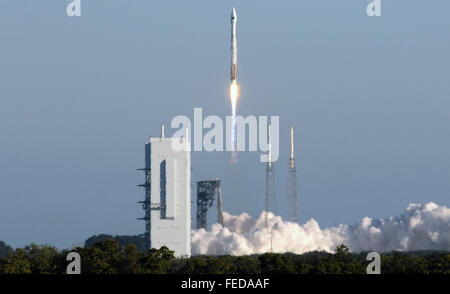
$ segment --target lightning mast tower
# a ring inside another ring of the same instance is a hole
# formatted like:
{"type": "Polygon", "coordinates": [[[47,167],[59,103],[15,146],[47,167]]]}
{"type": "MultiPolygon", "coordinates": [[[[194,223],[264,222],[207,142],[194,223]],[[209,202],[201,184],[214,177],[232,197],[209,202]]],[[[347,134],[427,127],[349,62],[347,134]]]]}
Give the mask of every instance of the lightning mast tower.
{"type": "Polygon", "coordinates": [[[290,153],[288,171],[287,195],[288,215],[288,220],[294,222],[298,223],[298,203],[297,198],[296,175],[296,171],[294,153],[294,142],[293,140],[294,128],[292,125],[290,128],[290,153]]]}
{"type": "Polygon", "coordinates": [[[269,123],[268,130],[268,160],[266,170],[266,207],[265,222],[265,226],[268,227],[268,215],[269,211],[275,214],[277,213],[276,193],[275,184],[275,176],[274,163],[272,162],[271,145],[271,126],[269,123]]]}

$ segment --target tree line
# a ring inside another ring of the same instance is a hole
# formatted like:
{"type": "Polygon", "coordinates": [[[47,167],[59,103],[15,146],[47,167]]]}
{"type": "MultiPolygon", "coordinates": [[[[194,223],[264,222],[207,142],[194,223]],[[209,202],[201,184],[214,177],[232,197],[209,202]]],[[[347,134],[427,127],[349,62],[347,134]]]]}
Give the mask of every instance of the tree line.
{"type": "MultiPolygon", "coordinates": [[[[367,253],[350,253],[345,245],[338,246],[334,254],[319,251],[300,254],[283,253],[285,254],[269,253],[246,256],[195,256],[188,258],[174,258],[174,252],[166,247],[141,252],[135,244],[120,245],[118,241],[111,238],[104,239],[100,237],[101,241],[82,247],[77,247],[71,250],[58,250],[52,246],[32,244],[23,248],[13,249],[9,247],[7,254],[0,258],[0,274],[64,274],[69,263],[66,259],[68,253],[74,251],[79,253],[81,257],[81,274],[88,274],[366,274],[366,268],[369,263],[366,259],[367,253]]],[[[450,274],[450,252],[444,252],[423,251],[421,252],[394,252],[381,254],[381,273],[386,274],[450,274]]],[[[0,243],[0,250],[5,247],[5,243],[0,243]]]]}

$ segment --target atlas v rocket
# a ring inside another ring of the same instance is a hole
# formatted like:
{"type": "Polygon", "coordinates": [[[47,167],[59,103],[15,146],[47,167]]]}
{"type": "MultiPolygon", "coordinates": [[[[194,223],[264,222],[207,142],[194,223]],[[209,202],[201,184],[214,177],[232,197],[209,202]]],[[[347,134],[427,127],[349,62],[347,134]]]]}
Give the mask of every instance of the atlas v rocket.
{"type": "Polygon", "coordinates": [[[237,79],[237,48],[236,31],[237,15],[235,9],[235,8],[232,9],[231,20],[231,81],[232,83],[236,83],[237,79]]]}

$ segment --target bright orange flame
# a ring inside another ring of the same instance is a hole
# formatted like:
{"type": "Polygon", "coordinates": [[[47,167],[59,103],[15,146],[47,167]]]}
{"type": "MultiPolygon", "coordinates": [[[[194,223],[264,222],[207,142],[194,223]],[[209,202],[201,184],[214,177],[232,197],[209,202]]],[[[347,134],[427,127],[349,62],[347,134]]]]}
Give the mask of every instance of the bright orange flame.
{"type": "Polygon", "coordinates": [[[230,97],[233,111],[234,109],[235,111],[239,93],[239,88],[237,83],[235,82],[237,81],[233,81],[230,86],[230,97]]]}

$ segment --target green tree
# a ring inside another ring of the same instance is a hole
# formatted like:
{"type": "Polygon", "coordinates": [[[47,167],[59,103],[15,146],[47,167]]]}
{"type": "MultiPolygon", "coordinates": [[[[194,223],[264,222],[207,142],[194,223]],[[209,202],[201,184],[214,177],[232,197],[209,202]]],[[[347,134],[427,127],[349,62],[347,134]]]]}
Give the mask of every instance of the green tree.
{"type": "Polygon", "coordinates": [[[345,244],[340,244],[342,245],[337,246],[335,251],[336,253],[336,255],[343,256],[349,255],[350,254],[349,249],[345,244]]]}
{"type": "Polygon", "coordinates": [[[141,261],[142,265],[143,269],[142,268],[142,273],[160,274],[166,273],[169,269],[171,262],[174,258],[174,251],[169,250],[166,246],[163,246],[159,249],[152,248],[147,254],[145,254],[141,261]]]}
{"type": "Polygon", "coordinates": [[[82,273],[93,274],[115,274],[119,273],[118,268],[120,258],[119,253],[119,244],[112,239],[106,239],[101,242],[97,243],[91,248],[85,248],[77,247],[74,251],[78,252],[81,257],[81,267],[82,273]]]}
{"type": "Polygon", "coordinates": [[[0,258],[5,258],[7,257],[9,252],[13,250],[14,249],[10,246],[6,244],[4,243],[6,242],[0,241],[0,258]]]}
{"type": "Polygon", "coordinates": [[[124,247],[120,252],[119,265],[118,263],[119,271],[122,274],[138,274],[143,273],[141,265],[141,259],[143,258],[143,254],[137,252],[137,247],[133,244],[129,244],[124,247]]]}
{"type": "Polygon", "coordinates": [[[56,260],[59,254],[58,250],[48,245],[40,245],[32,244],[25,247],[24,249],[27,255],[27,257],[31,264],[31,269],[33,274],[44,274],[55,273],[56,269],[56,260]]]}
{"type": "Polygon", "coordinates": [[[258,258],[261,269],[261,273],[266,274],[291,274],[295,273],[295,267],[291,255],[270,253],[266,253],[259,256],[258,258]]]}
{"type": "Polygon", "coordinates": [[[32,274],[32,265],[28,257],[26,250],[19,247],[17,250],[11,251],[6,259],[2,263],[0,267],[0,274],[32,274]]]}
{"type": "Polygon", "coordinates": [[[84,247],[88,247],[90,248],[94,247],[94,245],[108,239],[112,239],[116,241],[119,245],[120,247],[124,247],[131,244],[134,244],[139,252],[144,252],[145,250],[145,238],[141,236],[137,235],[132,236],[124,235],[118,235],[114,236],[105,234],[101,234],[97,235],[94,235],[88,238],[85,242],[84,247]]]}
{"type": "Polygon", "coordinates": [[[230,270],[230,273],[235,274],[239,273],[240,274],[259,274],[261,270],[259,260],[254,256],[239,256],[233,258],[232,263],[230,270]]]}

